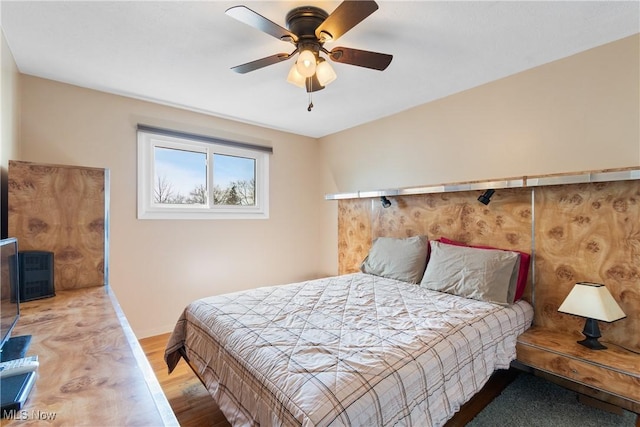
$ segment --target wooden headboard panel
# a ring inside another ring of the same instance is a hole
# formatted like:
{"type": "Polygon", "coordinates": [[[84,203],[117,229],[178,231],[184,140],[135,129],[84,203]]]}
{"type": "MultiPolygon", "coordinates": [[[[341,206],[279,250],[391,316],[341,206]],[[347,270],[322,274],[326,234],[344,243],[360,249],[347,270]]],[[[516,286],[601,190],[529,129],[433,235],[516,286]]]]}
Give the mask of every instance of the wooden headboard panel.
{"type": "MultiPolygon", "coordinates": [[[[482,191],[471,191],[403,196],[391,198],[392,206],[386,209],[382,207],[379,199],[351,199],[339,201],[338,231],[339,241],[339,272],[343,274],[358,271],[360,264],[369,251],[372,241],[378,237],[408,237],[418,235],[426,235],[430,239],[444,237],[472,244],[487,245],[508,249],[531,252],[531,197],[530,190],[516,189],[506,189],[495,192],[489,205],[484,205],[476,200],[482,191]]],[[[531,294],[529,289],[525,295],[531,294]]]]}
{"type": "Polygon", "coordinates": [[[533,254],[528,286],[524,298],[535,305],[535,325],[568,332],[579,336],[584,324],[584,319],[556,312],[558,307],[577,281],[589,281],[605,283],[628,317],[611,324],[600,322],[604,340],[640,351],[640,180],[603,183],[579,184],[497,190],[486,207],[476,200],[483,191],[467,191],[390,197],[392,207],[382,208],[379,198],[359,199],[343,199],[338,201],[338,250],[340,275],[357,271],[376,236],[401,237],[425,235],[432,239],[446,237],[463,242],[528,252],[533,254]]]}
{"type": "Polygon", "coordinates": [[[540,187],[535,189],[535,324],[551,329],[570,332],[579,337],[584,325],[584,318],[558,313],[557,309],[576,282],[585,281],[604,283],[628,317],[612,323],[599,322],[603,341],[611,342],[640,352],[640,181],[613,182],[540,187]]]}

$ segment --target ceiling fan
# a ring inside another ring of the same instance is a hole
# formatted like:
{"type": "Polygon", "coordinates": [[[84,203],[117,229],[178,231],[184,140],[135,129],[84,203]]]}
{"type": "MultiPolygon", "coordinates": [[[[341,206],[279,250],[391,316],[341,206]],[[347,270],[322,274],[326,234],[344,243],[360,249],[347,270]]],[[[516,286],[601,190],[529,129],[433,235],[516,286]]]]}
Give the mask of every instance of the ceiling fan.
{"type": "MultiPolygon", "coordinates": [[[[330,14],[317,7],[305,6],[294,8],[286,16],[286,29],[243,5],[231,7],[224,12],[235,19],[283,41],[293,44],[296,48],[290,53],[280,53],[232,67],[234,71],[242,74],[287,60],[298,54],[298,58],[291,68],[287,77],[287,81],[300,87],[304,87],[308,93],[320,90],[333,81],[337,76],[328,61],[320,55],[322,53],[335,62],[358,66],[382,71],[386,69],[392,60],[393,55],[344,47],[335,47],[329,51],[324,47],[324,43],[335,41],[379,8],[376,2],[361,0],[353,1],[345,0],[330,14]]],[[[314,106],[310,101],[308,112],[314,106]]]]}

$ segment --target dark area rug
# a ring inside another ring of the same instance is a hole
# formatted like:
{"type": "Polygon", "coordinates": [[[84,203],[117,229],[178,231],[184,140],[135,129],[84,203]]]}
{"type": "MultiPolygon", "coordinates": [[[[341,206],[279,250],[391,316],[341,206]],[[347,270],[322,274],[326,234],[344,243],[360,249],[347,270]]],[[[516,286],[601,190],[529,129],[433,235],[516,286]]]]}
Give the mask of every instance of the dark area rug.
{"type": "Polygon", "coordinates": [[[467,425],[471,427],[520,426],[583,427],[635,427],[636,414],[624,410],[622,416],[597,408],[579,402],[577,393],[563,388],[553,383],[527,373],[520,373],[512,383],[467,425]]]}

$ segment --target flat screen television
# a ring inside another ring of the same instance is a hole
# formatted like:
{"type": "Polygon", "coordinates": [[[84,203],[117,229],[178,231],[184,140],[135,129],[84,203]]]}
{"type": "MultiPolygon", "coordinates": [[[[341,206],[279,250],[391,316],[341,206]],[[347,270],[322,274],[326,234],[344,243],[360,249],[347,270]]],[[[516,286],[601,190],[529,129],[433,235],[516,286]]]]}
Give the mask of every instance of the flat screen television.
{"type": "Polygon", "coordinates": [[[19,278],[18,243],[16,238],[7,238],[0,240],[0,347],[0,352],[7,349],[5,345],[9,339],[12,331],[18,321],[20,313],[19,290],[19,278]]]}

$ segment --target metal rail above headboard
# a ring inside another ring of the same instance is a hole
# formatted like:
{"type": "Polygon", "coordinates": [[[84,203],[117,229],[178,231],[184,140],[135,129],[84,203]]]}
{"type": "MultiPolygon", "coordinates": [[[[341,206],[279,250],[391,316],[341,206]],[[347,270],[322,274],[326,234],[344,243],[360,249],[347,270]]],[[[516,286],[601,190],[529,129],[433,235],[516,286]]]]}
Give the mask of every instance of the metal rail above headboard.
{"type": "Polygon", "coordinates": [[[325,200],[334,200],[388,196],[396,196],[437,193],[495,189],[531,187],[583,183],[608,182],[640,179],[640,167],[629,167],[631,168],[608,169],[596,171],[591,171],[546,175],[529,176],[481,181],[464,182],[443,184],[380,190],[370,190],[329,194],[325,195],[325,200]]]}

